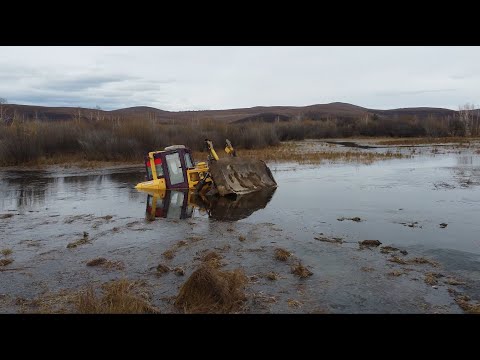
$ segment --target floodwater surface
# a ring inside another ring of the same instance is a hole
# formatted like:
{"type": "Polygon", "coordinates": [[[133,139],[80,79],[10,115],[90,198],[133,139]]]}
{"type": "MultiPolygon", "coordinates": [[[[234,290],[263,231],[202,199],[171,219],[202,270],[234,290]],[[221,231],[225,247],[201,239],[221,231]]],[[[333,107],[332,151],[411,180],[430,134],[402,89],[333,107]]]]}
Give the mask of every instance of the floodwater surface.
{"type": "MultiPolygon", "coordinates": [[[[1,267],[0,276],[0,312],[39,311],[30,302],[46,294],[71,290],[121,277],[145,280],[152,295],[152,301],[164,312],[175,312],[172,302],[180,286],[197,267],[201,253],[214,250],[222,254],[226,268],[243,268],[252,281],[247,285],[248,299],[244,312],[422,313],[427,312],[463,312],[455,303],[453,294],[464,293],[475,299],[480,299],[480,161],[478,153],[466,151],[433,154],[426,152],[404,159],[385,160],[369,164],[333,164],[303,165],[288,163],[268,163],[278,185],[276,189],[248,197],[206,201],[187,191],[144,193],[134,189],[135,184],[145,179],[143,166],[102,170],[56,169],[39,171],[19,170],[0,170],[0,249],[11,249],[12,264],[1,267]],[[87,267],[85,262],[100,256],[123,263],[120,270],[87,267]],[[185,277],[169,273],[159,278],[154,269],[161,262],[185,268],[185,277]],[[301,263],[313,272],[312,276],[302,280],[291,273],[291,266],[301,263]],[[377,240],[398,250],[380,251],[379,247],[360,247],[358,241],[377,240]],[[274,252],[278,247],[287,250],[293,254],[286,263],[275,260],[274,252]],[[175,249],[175,258],[166,260],[162,254],[168,249],[175,249]],[[267,272],[277,272],[279,279],[272,281],[265,278],[267,272]],[[424,280],[428,272],[438,279],[432,283],[424,280]],[[414,265],[413,258],[424,258],[430,261],[414,265]],[[404,259],[406,263],[391,261],[395,257],[404,259]],[[88,241],[67,247],[82,238],[88,241]],[[183,239],[187,246],[176,245],[183,239]]],[[[367,148],[358,151],[375,151],[367,148]]]]}

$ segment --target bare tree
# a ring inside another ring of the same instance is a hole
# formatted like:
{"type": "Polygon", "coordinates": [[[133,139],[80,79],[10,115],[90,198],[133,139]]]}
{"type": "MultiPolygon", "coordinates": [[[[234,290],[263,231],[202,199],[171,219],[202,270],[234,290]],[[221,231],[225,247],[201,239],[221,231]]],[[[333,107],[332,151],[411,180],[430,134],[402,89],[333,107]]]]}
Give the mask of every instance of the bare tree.
{"type": "Polygon", "coordinates": [[[4,121],[5,120],[4,115],[5,117],[4,111],[5,113],[4,105],[7,104],[7,100],[4,98],[0,97],[0,121],[4,121]]]}
{"type": "Polygon", "coordinates": [[[474,104],[467,103],[464,105],[459,106],[459,110],[458,112],[459,116],[459,120],[464,124],[465,130],[465,136],[471,136],[472,134],[472,128],[474,116],[474,111],[475,107],[474,104]]]}

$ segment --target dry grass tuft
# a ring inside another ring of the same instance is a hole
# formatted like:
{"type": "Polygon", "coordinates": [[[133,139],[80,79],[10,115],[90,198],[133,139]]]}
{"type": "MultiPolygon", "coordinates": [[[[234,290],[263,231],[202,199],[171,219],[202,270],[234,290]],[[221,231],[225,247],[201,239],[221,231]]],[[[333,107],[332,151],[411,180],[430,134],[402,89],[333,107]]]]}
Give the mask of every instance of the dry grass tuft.
{"type": "Polygon", "coordinates": [[[411,263],[418,264],[428,264],[434,267],[437,267],[438,265],[438,263],[423,257],[417,257],[410,260],[411,263]]]}
{"type": "Polygon", "coordinates": [[[471,298],[465,295],[459,295],[454,298],[454,299],[461,309],[468,313],[475,314],[480,314],[480,305],[479,303],[475,304],[471,304],[470,302],[471,298]]]}
{"type": "Polygon", "coordinates": [[[108,260],[104,258],[96,258],[86,263],[87,266],[99,266],[105,269],[112,269],[123,270],[124,266],[123,262],[119,261],[114,261],[108,260]]]}
{"type": "Polygon", "coordinates": [[[331,243],[338,244],[342,244],[343,242],[342,238],[336,237],[328,238],[330,237],[322,236],[318,236],[313,238],[316,240],[320,240],[319,241],[331,243]]]}
{"type": "Polygon", "coordinates": [[[279,277],[280,276],[276,273],[274,272],[270,272],[266,274],[265,277],[270,280],[273,281],[277,280],[279,277]]]}
{"type": "Polygon", "coordinates": [[[395,270],[386,274],[389,276],[397,277],[402,275],[406,273],[403,271],[397,270],[395,270]]]}
{"type": "Polygon", "coordinates": [[[406,265],[410,263],[403,259],[402,259],[397,256],[392,256],[388,261],[396,263],[403,265],[406,265]]]}
{"type": "Polygon", "coordinates": [[[431,286],[439,284],[438,283],[438,278],[443,277],[443,275],[436,273],[429,272],[425,274],[425,276],[424,280],[427,285],[431,285],[431,286]]]}
{"type": "Polygon", "coordinates": [[[390,253],[392,252],[399,251],[399,249],[394,247],[388,246],[383,246],[380,248],[380,252],[383,253],[390,253]]]}
{"type": "Polygon", "coordinates": [[[275,259],[281,261],[287,261],[287,260],[291,255],[291,253],[290,252],[286,250],[281,248],[277,248],[275,251],[275,259]]]}
{"type": "Polygon", "coordinates": [[[287,301],[289,307],[292,307],[297,308],[301,306],[302,304],[303,303],[297,300],[289,299],[287,301]]]}
{"type": "Polygon", "coordinates": [[[238,239],[240,239],[238,240],[242,242],[246,240],[245,236],[241,236],[241,234],[238,239]]]}
{"type": "Polygon", "coordinates": [[[381,243],[379,240],[364,240],[359,242],[360,246],[360,248],[365,247],[377,247],[382,244],[381,243]]]}
{"type": "Polygon", "coordinates": [[[465,285],[466,283],[462,281],[458,280],[454,278],[448,278],[444,281],[448,284],[451,285],[465,285]]]}
{"type": "Polygon", "coordinates": [[[175,306],[187,313],[225,313],[238,312],[246,298],[244,291],[244,286],[248,280],[243,271],[238,269],[233,271],[221,271],[209,266],[203,265],[193,273],[182,286],[175,300],[175,306]]]}
{"type": "Polygon", "coordinates": [[[12,252],[12,249],[6,248],[8,249],[3,249],[0,251],[0,255],[1,254],[6,257],[12,254],[13,250],[12,252]]]}
{"type": "Polygon", "coordinates": [[[151,305],[146,294],[140,291],[138,283],[124,279],[113,281],[102,286],[102,297],[97,297],[93,288],[90,288],[79,295],[77,302],[77,312],[87,314],[132,314],[155,313],[159,312],[156,308],[151,305]]]}
{"type": "Polygon", "coordinates": [[[92,260],[91,260],[86,263],[87,266],[98,266],[106,263],[107,261],[107,259],[103,258],[97,258],[92,260]]]}
{"type": "Polygon", "coordinates": [[[160,274],[164,274],[169,272],[172,270],[169,267],[163,264],[159,264],[156,268],[157,272],[160,274]]]}
{"type": "Polygon", "coordinates": [[[300,277],[301,278],[306,278],[314,274],[300,263],[299,263],[292,267],[292,273],[300,277]]]}
{"type": "Polygon", "coordinates": [[[182,247],[188,245],[188,242],[184,240],[181,240],[177,242],[176,246],[178,247],[182,247]]]}
{"type": "Polygon", "coordinates": [[[177,251],[173,248],[172,248],[170,249],[169,249],[163,252],[162,255],[168,260],[170,260],[174,258],[175,256],[175,251],[177,251]]]}
{"type": "Polygon", "coordinates": [[[89,237],[88,238],[89,234],[86,232],[83,233],[83,238],[70,243],[67,246],[67,248],[75,248],[81,245],[82,245],[86,244],[90,242],[89,237]]]}
{"type": "Polygon", "coordinates": [[[427,259],[423,257],[418,257],[411,259],[402,259],[397,256],[392,256],[388,261],[404,265],[421,264],[427,264],[437,268],[438,265],[439,264],[431,260],[427,259]]]}
{"type": "Polygon", "coordinates": [[[367,272],[371,272],[374,271],[374,268],[370,267],[361,267],[361,271],[367,272]]]}
{"type": "Polygon", "coordinates": [[[185,270],[181,267],[175,267],[173,270],[176,275],[179,276],[184,276],[185,274],[185,270]]]}
{"type": "Polygon", "coordinates": [[[201,261],[207,264],[211,267],[218,268],[222,266],[223,266],[221,259],[224,257],[214,251],[210,251],[201,258],[201,261]]]}
{"type": "Polygon", "coordinates": [[[10,264],[15,260],[11,259],[8,259],[8,258],[6,259],[0,259],[0,267],[2,266],[6,266],[10,264]]]}

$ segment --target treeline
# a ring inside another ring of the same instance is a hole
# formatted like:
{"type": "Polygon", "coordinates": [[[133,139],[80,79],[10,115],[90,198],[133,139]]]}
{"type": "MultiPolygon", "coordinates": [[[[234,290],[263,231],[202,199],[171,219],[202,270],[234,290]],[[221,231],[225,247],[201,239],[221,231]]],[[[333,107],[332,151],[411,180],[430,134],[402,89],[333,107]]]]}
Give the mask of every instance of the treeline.
{"type": "Polygon", "coordinates": [[[472,118],[469,123],[459,118],[430,118],[421,120],[411,117],[392,119],[381,119],[377,117],[367,117],[359,119],[342,119],[291,121],[286,122],[231,124],[210,120],[170,124],[160,123],[152,119],[120,120],[105,119],[94,121],[77,120],[53,122],[29,121],[18,121],[0,124],[0,165],[18,165],[39,161],[43,158],[55,157],[64,160],[73,155],[86,160],[116,160],[120,161],[139,160],[149,151],[162,149],[167,146],[175,144],[183,144],[194,150],[200,151],[204,149],[204,139],[211,139],[218,148],[223,147],[226,138],[230,139],[233,145],[238,148],[250,149],[278,145],[279,141],[364,136],[399,137],[419,137],[478,136],[480,129],[478,118],[472,118]]]}

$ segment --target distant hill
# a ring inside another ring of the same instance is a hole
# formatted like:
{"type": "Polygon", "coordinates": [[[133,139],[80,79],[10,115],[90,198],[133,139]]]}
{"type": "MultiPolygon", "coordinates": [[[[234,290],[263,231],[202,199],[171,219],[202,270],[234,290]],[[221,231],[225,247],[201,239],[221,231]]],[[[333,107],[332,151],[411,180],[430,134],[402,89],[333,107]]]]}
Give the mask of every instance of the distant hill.
{"type": "Polygon", "coordinates": [[[404,116],[415,116],[420,119],[424,119],[430,116],[440,117],[456,115],[456,111],[450,109],[425,107],[384,110],[370,109],[346,103],[336,102],[327,104],[319,104],[301,107],[289,106],[260,106],[249,108],[218,110],[188,111],[172,112],[145,106],[140,106],[108,111],[97,109],[70,107],[50,107],[10,104],[3,105],[9,117],[14,115],[22,119],[29,120],[37,119],[43,121],[74,120],[72,119],[94,120],[104,118],[134,119],[147,118],[166,122],[212,119],[228,122],[245,123],[252,121],[269,122],[307,119],[320,120],[332,118],[347,119],[362,117],[367,115],[376,116],[380,118],[393,119],[404,116]]]}

